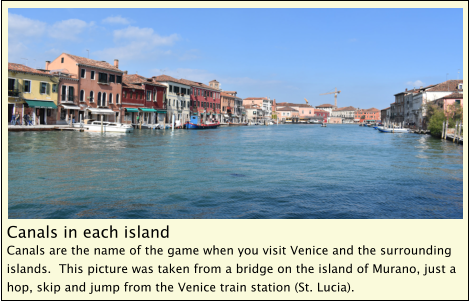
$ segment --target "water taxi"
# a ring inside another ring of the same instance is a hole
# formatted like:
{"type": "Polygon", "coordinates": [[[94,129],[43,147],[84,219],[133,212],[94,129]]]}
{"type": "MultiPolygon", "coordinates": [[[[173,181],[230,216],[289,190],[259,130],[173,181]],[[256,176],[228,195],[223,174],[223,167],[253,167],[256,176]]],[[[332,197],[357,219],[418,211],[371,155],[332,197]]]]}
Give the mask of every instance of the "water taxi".
{"type": "Polygon", "coordinates": [[[103,132],[111,132],[130,133],[134,131],[134,128],[130,125],[121,123],[102,121],[104,122],[99,121],[95,121],[90,119],[91,120],[85,120],[85,123],[81,122],[82,123],[75,123],[74,122],[73,127],[79,128],[83,128],[85,130],[83,131],[94,132],[101,132],[101,125],[103,125],[103,132]]]}

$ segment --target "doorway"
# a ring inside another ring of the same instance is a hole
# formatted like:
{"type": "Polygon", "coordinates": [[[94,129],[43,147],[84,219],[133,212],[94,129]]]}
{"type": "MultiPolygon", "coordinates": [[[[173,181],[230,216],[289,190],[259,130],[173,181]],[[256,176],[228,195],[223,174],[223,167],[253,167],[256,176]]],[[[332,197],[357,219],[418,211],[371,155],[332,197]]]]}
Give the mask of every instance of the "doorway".
{"type": "Polygon", "coordinates": [[[8,122],[10,122],[12,118],[13,108],[14,110],[14,104],[8,104],[8,122]]]}
{"type": "Polygon", "coordinates": [[[45,113],[46,113],[44,108],[40,108],[39,110],[38,108],[38,112],[37,110],[40,120],[40,124],[43,125],[44,125],[46,120],[45,121],[46,117],[45,119],[45,113]]]}

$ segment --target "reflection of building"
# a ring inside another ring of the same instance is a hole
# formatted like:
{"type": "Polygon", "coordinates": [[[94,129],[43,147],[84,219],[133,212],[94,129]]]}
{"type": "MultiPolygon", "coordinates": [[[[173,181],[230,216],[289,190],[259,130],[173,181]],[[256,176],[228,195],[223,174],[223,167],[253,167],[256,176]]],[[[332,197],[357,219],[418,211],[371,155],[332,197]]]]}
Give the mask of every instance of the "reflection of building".
{"type": "Polygon", "coordinates": [[[12,114],[19,115],[19,123],[24,124],[24,117],[27,113],[34,124],[55,124],[57,115],[57,102],[59,78],[47,72],[31,68],[21,64],[12,63],[8,63],[8,122],[11,122],[12,114]]]}
{"type": "MultiPolygon", "coordinates": [[[[69,100],[60,104],[60,111],[65,110],[78,118],[81,114],[85,118],[100,120],[102,116],[104,121],[120,121],[120,117],[122,81],[123,72],[118,68],[119,64],[117,59],[114,60],[114,66],[104,61],[99,61],[64,53],[50,63],[46,60],[46,69],[53,73],[61,74],[66,73],[68,79],[78,79],[77,93],[72,95],[78,96],[78,105],[72,105],[69,100]]],[[[68,91],[72,86],[64,77],[62,80],[61,95],[72,96],[68,91]]],[[[65,116],[61,112],[61,117],[65,116]]]]}

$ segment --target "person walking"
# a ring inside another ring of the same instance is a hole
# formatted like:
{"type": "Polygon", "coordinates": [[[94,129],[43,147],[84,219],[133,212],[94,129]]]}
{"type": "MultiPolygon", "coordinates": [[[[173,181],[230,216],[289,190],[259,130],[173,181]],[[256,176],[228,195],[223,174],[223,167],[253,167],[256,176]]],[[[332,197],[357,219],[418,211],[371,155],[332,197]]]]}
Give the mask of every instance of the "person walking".
{"type": "Polygon", "coordinates": [[[16,117],[14,112],[13,111],[12,117],[10,123],[11,125],[15,125],[16,123],[16,117]]]}

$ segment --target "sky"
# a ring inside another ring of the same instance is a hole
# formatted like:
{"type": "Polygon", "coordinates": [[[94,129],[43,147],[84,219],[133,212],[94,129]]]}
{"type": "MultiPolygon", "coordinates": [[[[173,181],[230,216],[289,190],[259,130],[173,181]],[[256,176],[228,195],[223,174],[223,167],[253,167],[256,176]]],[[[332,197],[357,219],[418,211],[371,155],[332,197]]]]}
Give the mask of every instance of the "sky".
{"type": "Polygon", "coordinates": [[[334,94],[320,95],[338,89],[338,107],[351,106],[362,108],[385,108],[395,101],[393,95],[410,88],[440,83],[448,79],[463,79],[463,9],[151,9],[8,9],[8,61],[27,65],[34,68],[44,68],[46,59],[52,61],[64,52],[97,60],[104,60],[112,64],[114,59],[119,59],[119,69],[149,77],[163,74],[205,83],[215,79],[219,81],[223,90],[238,92],[238,97],[269,97],[277,102],[305,103],[304,98],[313,106],[327,103],[334,104],[334,94]]]}

